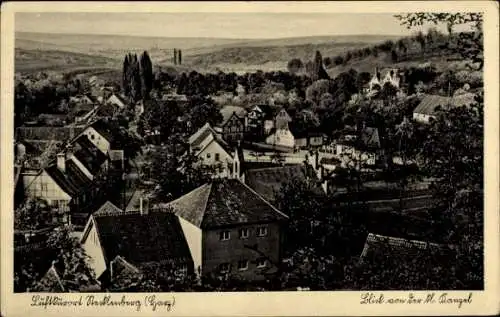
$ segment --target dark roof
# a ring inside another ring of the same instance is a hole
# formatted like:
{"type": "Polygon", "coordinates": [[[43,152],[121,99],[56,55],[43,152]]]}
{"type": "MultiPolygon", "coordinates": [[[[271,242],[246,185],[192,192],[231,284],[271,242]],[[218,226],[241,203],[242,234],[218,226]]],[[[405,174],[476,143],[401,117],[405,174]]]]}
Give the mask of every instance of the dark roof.
{"type": "Polygon", "coordinates": [[[290,132],[291,132],[295,139],[301,138],[312,137],[322,136],[325,135],[321,132],[320,132],[318,128],[314,129],[315,128],[305,129],[299,127],[296,123],[292,122],[291,121],[288,125],[289,127],[290,132]]]}
{"type": "Polygon", "coordinates": [[[363,261],[369,258],[373,258],[375,256],[382,255],[386,257],[396,256],[399,258],[403,258],[408,257],[410,261],[414,256],[427,254],[432,255],[446,255],[453,254],[453,246],[445,245],[423,241],[412,240],[369,233],[366,240],[363,250],[360,256],[360,261],[363,261]]]}
{"type": "Polygon", "coordinates": [[[284,220],[288,217],[280,212],[265,199],[239,180],[233,179],[216,179],[209,183],[203,185],[166,205],[172,207],[177,215],[188,221],[198,227],[203,228],[212,228],[239,224],[267,222],[284,220]]]}
{"type": "Polygon", "coordinates": [[[265,115],[272,115],[274,112],[274,108],[269,105],[265,104],[261,104],[263,105],[255,105],[260,108],[264,114],[265,115]]]}
{"type": "Polygon", "coordinates": [[[77,146],[77,150],[73,153],[76,158],[86,167],[88,171],[94,175],[97,171],[98,172],[102,165],[106,160],[107,156],[100,151],[88,138],[89,137],[85,135],[81,135],[73,144],[77,146]]]}
{"type": "Polygon", "coordinates": [[[217,135],[217,134],[213,128],[211,127],[209,123],[207,123],[199,129],[192,135],[189,138],[188,142],[192,147],[196,147],[210,135],[210,134],[217,135]]]}
{"type": "Polygon", "coordinates": [[[101,119],[92,123],[90,126],[93,128],[100,134],[109,141],[111,142],[113,139],[113,134],[110,127],[109,126],[103,119],[101,119]]]}
{"type": "Polygon", "coordinates": [[[107,261],[115,259],[118,255],[126,259],[131,264],[136,266],[153,262],[158,262],[171,261],[175,263],[192,261],[190,251],[186,241],[178,218],[172,213],[164,213],[152,212],[145,214],[141,214],[138,212],[124,212],[112,215],[98,216],[93,216],[96,226],[102,248],[107,261]]]}
{"type": "Polygon", "coordinates": [[[51,266],[44,276],[41,279],[36,286],[29,291],[40,292],[64,292],[66,291],[60,277],[60,274],[54,266],[51,266]]]}
{"type": "Polygon", "coordinates": [[[451,98],[443,96],[435,95],[426,95],[415,109],[414,112],[415,113],[430,115],[432,115],[435,113],[435,109],[439,106],[443,107],[447,107],[451,100],[451,98]]]}
{"type": "Polygon", "coordinates": [[[70,159],[65,162],[66,167],[64,172],[59,169],[55,163],[46,168],[45,170],[50,177],[61,187],[61,189],[73,197],[93,182],[84,174],[80,170],[73,161],[70,159]]]}
{"type": "Polygon", "coordinates": [[[87,97],[94,103],[97,103],[98,102],[97,97],[96,97],[93,95],[89,93],[87,93],[83,95],[87,97]]]}
{"type": "Polygon", "coordinates": [[[121,102],[125,105],[129,104],[128,103],[126,99],[119,94],[117,93],[113,93],[112,95],[107,98],[109,100],[113,95],[121,102]]]}
{"type": "Polygon", "coordinates": [[[136,267],[128,262],[127,260],[120,256],[116,256],[115,259],[110,262],[110,272],[112,272],[112,276],[110,276],[112,288],[114,290],[118,290],[130,288],[139,282],[142,276],[141,271],[136,267]]]}
{"type": "MultiPolygon", "coordinates": [[[[250,169],[245,172],[245,180],[249,187],[250,187],[270,201],[274,201],[276,193],[281,189],[282,185],[287,183],[292,180],[297,178],[301,179],[305,179],[309,177],[316,179],[316,174],[311,168],[303,164],[295,164],[286,166],[262,168],[260,169],[250,169]]],[[[318,187],[318,194],[322,192],[318,187]]]]}
{"type": "Polygon", "coordinates": [[[222,126],[224,126],[234,114],[236,117],[242,121],[242,118],[246,115],[246,111],[244,108],[237,106],[224,106],[220,111],[221,114],[223,118],[221,125],[222,126]]]}

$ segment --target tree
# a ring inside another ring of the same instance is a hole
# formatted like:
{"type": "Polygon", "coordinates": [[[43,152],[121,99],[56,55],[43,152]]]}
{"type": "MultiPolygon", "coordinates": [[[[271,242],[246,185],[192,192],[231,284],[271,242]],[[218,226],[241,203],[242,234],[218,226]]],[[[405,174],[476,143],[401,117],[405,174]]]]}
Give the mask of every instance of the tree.
{"type": "Polygon", "coordinates": [[[295,59],[290,60],[287,65],[287,68],[290,73],[294,74],[302,70],[304,66],[304,65],[301,59],[297,58],[293,58],[295,59]]]}
{"type": "Polygon", "coordinates": [[[473,105],[438,110],[438,115],[429,128],[429,136],[423,145],[422,155],[424,159],[424,169],[428,175],[436,180],[432,187],[437,203],[433,217],[443,225],[443,231],[448,233],[448,239],[455,242],[458,246],[458,255],[456,264],[457,280],[466,288],[483,288],[483,215],[484,211],[483,200],[483,173],[484,103],[482,92],[477,97],[473,105]]]}
{"type": "Polygon", "coordinates": [[[129,79],[130,81],[129,74],[129,70],[130,64],[129,55],[127,54],[124,59],[122,73],[122,90],[125,96],[129,96],[130,92],[130,84],[129,79]]]}
{"type": "Polygon", "coordinates": [[[320,52],[316,51],[315,57],[313,63],[311,73],[311,77],[313,81],[325,79],[330,79],[329,76],[326,71],[323,64],[323,59],[320,52]]]}
{"type": "Polygon", "coordinates": [[[36,230],[47,227],[47,225],[51,223],[52,219],[52,215],[50,213],[50,209],[46,201],[38,198],[27,198],[25,202],[14,212],[14,229],[23,231],[28,230],[36,230]]]}
{"type": "Polygon", "coordinates": [[[151,162],[151,170],[156,171],[152,178],[160,188],[156,195],[156,199],[162,201],[166,200],[169,201],[183,195],[210,180],[215,168],[208,166],[204,166],[194,154],[189,152],[189,147],[183,140],[182,136],[175,134],[166,140],[165,144],[152,153],[151,162]]]}
{"type": "MultiPolygon", "coordinates": [[[[96,284],[95,274],[88,264],[89,262],[89,258],[82,247],[78,238],[71,236],[71,227],[60,227],[51,234],[48,239],[47,244],[57,251],[54,263],[60,273],[61,282],[65,290],[69,292],[74,291],[79,291],[87,287],[95,286],[96,284]]],[[[39,282],[36,282],[32,290],[43,289],[43,285],[39,282]]]]}
{"type": "MultiPolygon", "coordinates": [[[[458,54],[461,58],[472,62],[467,66],[475,70],[481,70],[484,64],[483,43],[483,17],[482,13],[439,13],[418,12],[414,13],[403,14],[395,16],[401,23],[409,28],[422,25],[426,23],[438,24],[442,23],[446,24],[451,37],[453,26],[458,25],[469,25],[473,32],[462,32],[446,44],[446,48],[450,54],[458,54]]],[[[426,39],[419,36],[417,40],[422,41],[426,39]]]]}
{"type": "Polygon", "coordinates": [[[140,73],[141,77],[142,97],[146,99],[147,99],[152,89],[153,83],[153,73],[152,64],[151,60],[147,51],[144,51],[140,57],[140,73]]]}
{"type": "Polygon", "coordinates": [[[289,216],[287,249],[294,250],[297,248],[317,243],[317,240],[322,238],[314,230],[322,218],[322,202],[317,190],[315,182],[311,180],[296,177],[283,184],[276,196],[276,204],[280,211],[289,216]]]}
{"type": "Polygon", "coordinates": [[[180,48],[178,51],[178,62],[180,66],[182,63],[182,51],[180,48]]]}
{"type": "Polygon", "coordinates": [[[189,101],[190,109],[188,115],[188,120],[190,123],[190,133],[193,133],[207,123],[209,123],[213,127],[219,124],[223,119],[222,115],[219,108],[213,101],[211,98],[203,97],[194,97],[189,101]]]}

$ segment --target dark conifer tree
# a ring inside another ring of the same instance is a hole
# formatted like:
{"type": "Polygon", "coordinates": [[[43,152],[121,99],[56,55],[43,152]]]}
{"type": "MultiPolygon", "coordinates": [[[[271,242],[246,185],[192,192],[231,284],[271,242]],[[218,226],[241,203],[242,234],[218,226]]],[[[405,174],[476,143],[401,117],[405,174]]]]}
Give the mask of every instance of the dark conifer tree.
{"type": "Polygon", "coordinates": [[[318,51],[316,51],[315,59],[314,59],[311,77],[313,81],[319,80],[322,79],[330,79],[329,76],[326,71],[323,64],[323,59],[321,53],[318,51]]]}
{"type": "Polygon", "coordinates": [[[177,49],[174,48],[174,65],[177,65],[177,59],[178,61],[177,54],[177,49]]]}
{"type": "Polygon", "coordinates": [[[127,54],[124,59],[123,65],[122,80],[122,90],[123,92],[127,97],[130,93],[130,84],[128,74],[129,76],[129,68],[130,66],[129,57],[127,54]]]}
{"type": "Polygon", "coordinates": [[[140,73],[141,79],[142,97],[146,100],[149,96],[149,92],[150,94],[153,84],[153,73],[152,64],[151,60],[147,51],[144,51],[141,56],[140,59],[140,73]]]}
{"type": "Polygon", "coordinates": [[[178,64],[181,65],[182,63],[182,52],[179,48],[178,53],[178,64]]]}

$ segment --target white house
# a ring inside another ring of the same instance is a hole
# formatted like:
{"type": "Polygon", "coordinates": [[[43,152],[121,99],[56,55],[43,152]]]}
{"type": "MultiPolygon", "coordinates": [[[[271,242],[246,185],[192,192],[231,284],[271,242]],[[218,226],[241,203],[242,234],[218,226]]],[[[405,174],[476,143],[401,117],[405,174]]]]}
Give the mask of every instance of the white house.
{"type": "Polygon", "coordinates": [[[436,110],[438,106],[444,109],[447,109],[451,107],[469,106],[475,102],[475,94],[471,93],[467,93],[449,97],[434,95],[425,95],[419,104],[415,109],[413,113],[413,119],[418,122],[425,123],[429,123],[430,119],[436,117],[436,110]]]}
{"type": "Polygon", "coordinates": [[[106,101],[107,104],[111,104],[116,106],[120,109],[124,109],[127,105],[127,103],[125,99],[121,96],[119,94],[113,93],[106,101]]]}
{"type": "Polygon", "coordinates": [[[243,160],[243,156],[240,149],[231,150],[229,146],[213,128],[207,123],[189,138],[190,150],[200,159],[200,163],[207,166],[215,166],[219,168],[214,177],[236,177],[236,174],[241,175],[241,163],[243,160]]]}
{"type": "Polygon", "coordinates": [[[289,129],[287,128],[283,128],[285,129],[278,129],[273,133],[266,138],[266,143],[272,145],[281,146],[290,148],[294,148],[295,144],[295,139],[293,135],[289,129]]]}

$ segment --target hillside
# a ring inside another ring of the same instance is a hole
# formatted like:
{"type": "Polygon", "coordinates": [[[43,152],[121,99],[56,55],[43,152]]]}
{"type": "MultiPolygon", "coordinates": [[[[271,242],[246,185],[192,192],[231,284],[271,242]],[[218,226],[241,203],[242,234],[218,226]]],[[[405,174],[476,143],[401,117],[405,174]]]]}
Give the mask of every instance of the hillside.
{"type": "MultiPolygon", "coordinates": [[[[148,50],[154,64],[163,66],[172,65],[173,48],[183,49],[184,64],[188,67],[203,71],[219,69],[239,72],[261,70],[285,70],[288,60],[296,57],[304,59],[311,58],[316,50],[320,50],[326,56],[340,54],[347,50],[366,46],[397,37],[391,36],[324,36],[270,39],[236,39],[214,38],[169,38],[126,36],[109,35],[53,34],[16,32],[16,48],[38,56],[39,60],[31,61],[27,58],[15,58],[27,65],[18,64],[18,70],[25,70],[52,68],[59,66],[66,68],[76,66],[87,66],[92,65],[94,60],[98,66],[105,64],[118,66],[126,52],[140,53],[144,50],[148,50]],[[60,54],[67,54],[72,61],[67,65],[58,61],[65,56],[60,54]],[[79,60],[83,65],[73,65],[75,60],[79,60]],[[69,53],[86,55],[73,56],[69,53]]],[[[21,51],[16,51],[16,55],[21,51]]]]}
{"type": "Polygon", "coordinates": [[[92,69],[96,70],[111,69],[117,68],[119,65],[117,60],[101,56],[57,50],[47,50],[25,49],[15,48],[15,72],[28,72],[53,70],[64,71],[72,71],[78,69],[92,69]]]}

